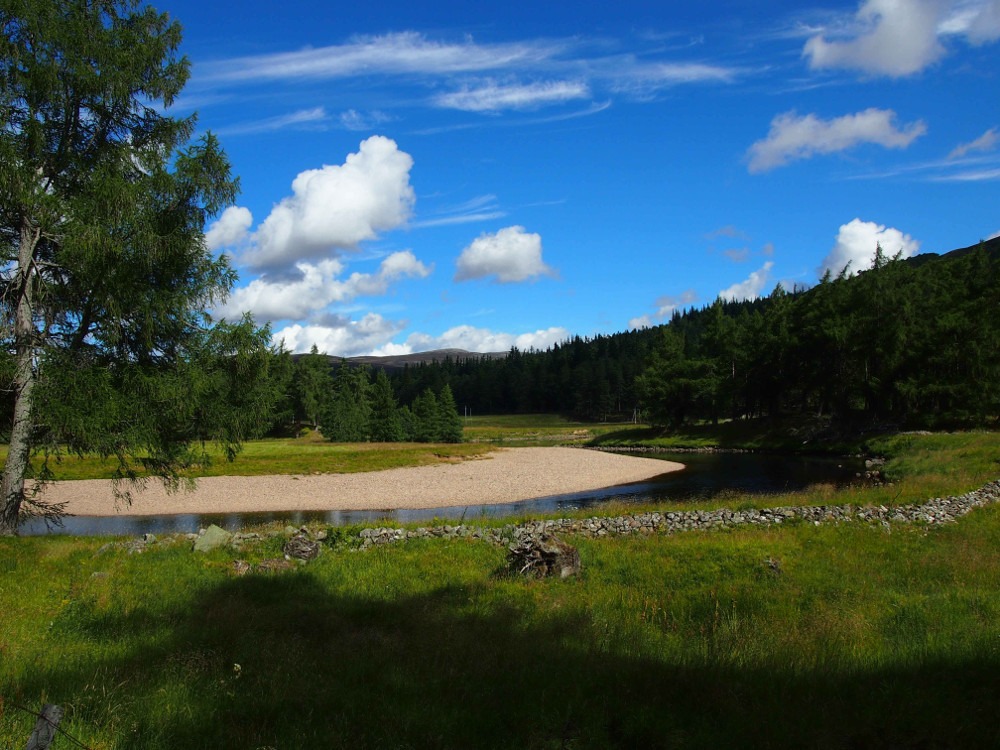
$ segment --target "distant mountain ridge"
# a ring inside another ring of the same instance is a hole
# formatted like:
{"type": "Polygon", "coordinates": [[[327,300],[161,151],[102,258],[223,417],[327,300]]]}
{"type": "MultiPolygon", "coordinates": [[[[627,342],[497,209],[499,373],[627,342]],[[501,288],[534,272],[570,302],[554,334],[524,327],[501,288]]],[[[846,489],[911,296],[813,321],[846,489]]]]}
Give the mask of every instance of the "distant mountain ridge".
{"type": "MultiPolygon", "coordinates": [[[[449,359],[456,361],[503,358],[507,356],[508,351],[479,353],[456,348],[447,348],[399,355],[342,357],[331,355],[326,355],[332,366],[338,366],[342,360],[355,367],[365,366],[384,370],[390,374],[402,370],[406,367],[439,362],[449,359]]],[[[297,359],[303,355],[293,355],[293,359],[297,359]]]]}

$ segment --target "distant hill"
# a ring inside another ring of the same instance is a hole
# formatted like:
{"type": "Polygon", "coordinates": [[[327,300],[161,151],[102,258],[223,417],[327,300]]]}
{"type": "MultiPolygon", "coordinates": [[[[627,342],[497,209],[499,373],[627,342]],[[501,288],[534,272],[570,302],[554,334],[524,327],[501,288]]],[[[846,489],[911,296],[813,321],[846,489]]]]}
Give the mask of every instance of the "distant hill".
{"type": "Polygon", "coordinates": [[[957,249],[941,254],[929,252],[919,254],[910,258],[906,259],[907,264],[913,267],[918,267],[930,262],[936,261],[945,258],[954,259],[965,255],[977,249],[981,244],[988,253],[993,254],[1000,254],[1000,236],[963,248],[957,249]]]}
{"type": "MultiPolygon", "coordinates": [[[[400,355],[382,356],[362,356],[345,358],[326,355],[332,366],[338,366],[344,358],[351,366],[367,366],[372,368],[385,370],[389,374],[401,371],[407,366],[442,362],[447,359],[457,362],[471,360],[494,359],[501,359],[507,356],[508,352],[490,352],[484,353],[472,352],[462,349],[448,348],[400,355]]],[[[295,360],[304,355],[292,355],[295,360]]]]}

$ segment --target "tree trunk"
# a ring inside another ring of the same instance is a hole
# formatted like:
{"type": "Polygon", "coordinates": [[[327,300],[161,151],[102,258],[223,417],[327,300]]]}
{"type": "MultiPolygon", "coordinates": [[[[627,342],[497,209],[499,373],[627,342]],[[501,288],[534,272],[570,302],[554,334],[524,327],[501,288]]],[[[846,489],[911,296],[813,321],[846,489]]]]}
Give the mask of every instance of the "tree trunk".
{"type": "Polygon", "coordinates": [[[19,514],[24,495],[24,480],[31,452],[32,423],[31,418],[32,395],[36,380],[35,362],[37,333],[34,323],[33,307],[34,275],[33,256],[40,232],[24,220],[21,230],[18,265],[15,287],[18,297],[14,328],[16,367],[14,383],[14,407],[9,449],[0,486],[0,536],[10,536],[17,533],[19,514]]]}

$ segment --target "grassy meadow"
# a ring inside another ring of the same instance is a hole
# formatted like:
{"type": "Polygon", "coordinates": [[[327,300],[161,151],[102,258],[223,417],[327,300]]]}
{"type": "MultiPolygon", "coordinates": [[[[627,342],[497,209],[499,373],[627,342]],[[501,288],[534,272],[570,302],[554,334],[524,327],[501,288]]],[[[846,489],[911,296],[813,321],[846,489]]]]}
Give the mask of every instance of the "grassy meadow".
{"type": "MultiPolygon", "coordinates": [[[[580,550],[584,571],[577,579],[532,581],[503,576],[504,549],[462,539],[427,540],[358,552],[331,546],[317,560],[290,572],[235,577],[231,571],[236,556],[252,562],[280,556],[281,539],[266,540],[255,548],[195,555],[184,542],[158,544],[138,555],[103,538],[35,537],[0,540],[0,747],[23,747],[35,720],[21,710],[54,701],[67,709],[62,727],[87,748],[441,748],[768,747],[865,748],[997,747],[1000,743],[1000,507],[988,507],[946,527],[893,525],[891,532],[859,524],[748,529],[632,538],[570,539],[580,550]]],[[[891,458],[886,468],[893,485],[837,492],[827,487],[778,498],[733,497],[711,503],[731,505],[890,501],[963,491],[1000,476],[1000,436],[994,433],[890,436],[872,445],[891,458]]],[[[55,748],[75,746],[60,737],[55,748]]]]}
{"type": "Polygon", "coordinates": [[[530,415],[474,416],[463,418],[463,434],[465,442],[501,444],[511,446],[552,445],[586,445],[606,435],[633,426],[620,423],[600,423],[575,421],[556,415],[530,415]]]}
{"type": "MultiPolygon", "coordinates": [[[[255,476],[281,474],[352,473],[431,464],[479,456],[491,450],[491,446],[468,443],[386,443],[331,443],[316,432],[310,432],[301,437],[268,439],[248,441],[233,461],[227,460],[224,453],[213,445],[205,445],[208,461],[197,465],[183,473],[191,477],[218,476],[255,476]]],[[[56,480],[110,479],[117,464],[112,460],[103,460],[96,456],[64,455],[50,457],[50,467],[56,480]]],[[[0,445],[0,462],[6,458],[7,447],[0,445]]],[[[36,467],[41,464],[37,456],[32,463],[36,467]]]]}

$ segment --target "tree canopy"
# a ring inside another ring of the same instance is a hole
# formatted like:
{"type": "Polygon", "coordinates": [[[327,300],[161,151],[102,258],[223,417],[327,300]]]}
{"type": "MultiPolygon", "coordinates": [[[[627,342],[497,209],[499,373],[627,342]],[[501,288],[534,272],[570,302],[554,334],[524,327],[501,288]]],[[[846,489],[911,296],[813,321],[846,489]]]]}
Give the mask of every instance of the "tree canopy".
{"type": "Polygon", "coordinates": [[[20,512],[43,506],[24,488],[31,454],[35,449],[93,451],[117,459],[119,478],[133,478],[147,470],[176,482],[178,469],[199,455],[191,447],[204,440],[218,440],[231,452],[254,431],[276,395],[268,385],[269,334],[246,321],[214,328],[204,311],[227,294],[236,278],[226,259],[209,253],[203,236],[205,221],[235,199],[238,185],[217,139],[209,133],[194,141],[195,119],[165,115],[188,78],[188,61],[177,53],[182,35],[178,23],[135,0],[4,0],[0,5],[0,80],[0,254],[0,370],[11,414],[8,453],[0,496],[0,533],[15,533],[20,512]]]}

